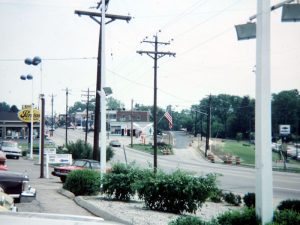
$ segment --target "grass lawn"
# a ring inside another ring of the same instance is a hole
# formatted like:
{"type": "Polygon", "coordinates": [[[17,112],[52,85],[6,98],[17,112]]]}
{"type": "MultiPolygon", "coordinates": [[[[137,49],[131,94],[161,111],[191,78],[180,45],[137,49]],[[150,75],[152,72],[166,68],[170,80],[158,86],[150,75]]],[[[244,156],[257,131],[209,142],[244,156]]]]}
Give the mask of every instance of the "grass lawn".
{"type": "MultiPolygon", "coordinates": [[[[255,150],[254,145],[249,145],[249,143],[241,141],[240,142],[229,140],[227,140],[224,142],[223,151],[226,153],[231,155],[238,156],[241,158],[241,163],[246,164],[250,164],[254,165],[255,163],[255,150]]],[[[279,159],[281,159],[278,153],[272,152],[272,159],[274,162],[279,159]]]]}
{"type": "MultiPolygon", "coordinates": [[[[151,144],[133,144],[133,149],[138,150],[144,152],[146,152],[153,155],[154,153],[154,149],[153,149],[151,144]]],[[[159,155],[163,155],[163,152],[161,147],[159,145],[157,149],[157,154],[159,155]]],[[[172,155],[172,150],[171,153],[172,155]]]]}

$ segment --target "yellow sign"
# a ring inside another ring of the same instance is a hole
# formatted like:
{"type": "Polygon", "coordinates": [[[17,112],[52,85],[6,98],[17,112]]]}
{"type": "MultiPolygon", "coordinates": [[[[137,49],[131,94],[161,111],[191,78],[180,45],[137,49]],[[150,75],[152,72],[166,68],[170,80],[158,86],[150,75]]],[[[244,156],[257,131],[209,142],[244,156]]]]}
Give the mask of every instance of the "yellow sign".
{"type": "MultiPolygon", "coordinates": [[[[31,122],[31,108],[26,108],[18,112],[18,116],[20,120],[24,122],[29,123],[31,122]]],[[[40,111],[37,109],[33,109],[33,122],[39,122],[40,120],[40,111]]]]}

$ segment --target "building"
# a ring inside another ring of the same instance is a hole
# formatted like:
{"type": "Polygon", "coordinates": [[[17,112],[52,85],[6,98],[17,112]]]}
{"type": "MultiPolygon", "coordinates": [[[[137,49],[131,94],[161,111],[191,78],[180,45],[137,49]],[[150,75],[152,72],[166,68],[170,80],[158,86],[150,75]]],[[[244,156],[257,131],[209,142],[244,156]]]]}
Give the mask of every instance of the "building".
{"type": "MultiPolygon", "coordinates": [[[[27,139],[29,132],[29,127],[28,123],[25,123],[21,121],[18,117],[18,113],[16,112],[0,112],[0,139],[27,139]]],[[[39,129],[39,123],[35,123],[34,126],[34,130],[33,132],[35,136],[38,135],[39,129]]]]}

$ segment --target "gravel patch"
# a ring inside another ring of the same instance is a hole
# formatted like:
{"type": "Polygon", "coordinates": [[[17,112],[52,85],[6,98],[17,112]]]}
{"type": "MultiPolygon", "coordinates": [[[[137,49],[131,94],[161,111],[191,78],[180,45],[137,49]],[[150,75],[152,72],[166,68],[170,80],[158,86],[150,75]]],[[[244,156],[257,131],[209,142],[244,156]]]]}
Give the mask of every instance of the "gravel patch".
{"type": "MultiPolygon", "coordinates": [[[[167,225],[170,221],[174,220],[181,215],[170,213],[160,212],[147,209],[144,205],[144,202],[140,200],[136,200],[128,202],[123,202],[112,200],[107,199],[102,196],[80,196],[85,201],[85,205],[91,205],[88,207],[98,208],[101,212],[107,215],[99,215],[105,219],[105,217],[113,220],[113,217],[121,219],[116,222],[122,222],[129,225],[167,225]]],[[[224,203],[205,202],[201,208],[197,210],[195,214],[186,214],[189,215],[195,215],[207,221],[214,217],[219,215],[226,211],[233,210],[237,210],[241,208],[241,207],[230,206],[224,203]]]]}

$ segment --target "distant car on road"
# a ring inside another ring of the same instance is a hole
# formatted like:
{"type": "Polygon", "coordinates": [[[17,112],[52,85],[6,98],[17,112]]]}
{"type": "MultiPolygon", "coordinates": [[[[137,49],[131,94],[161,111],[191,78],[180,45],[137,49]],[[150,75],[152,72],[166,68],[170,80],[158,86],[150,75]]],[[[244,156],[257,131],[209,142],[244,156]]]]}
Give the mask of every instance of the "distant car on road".
{"type": "Polygon", "coordinates": [[[80,160],[75,160],[72,165],[64,166],[54,167],[54,171],[52,173],[53,177],[54,176],[60,177],[60,180],[64,183],[66,179],[68,174],[72,171],[76,170],[80,170],[89,169],[96,170],[100,171],[101,167],[100,166],[100,162],[98,161],[87,159],[78,159],[80,160]]]}
{"type": "Polygon", "coordinates": [[[121,143],[117,140],[113,140],[111,141],[110,142],[110,146],[115,147],[121,147],[121,143]]]}
{"type": "Polygon", "coordinates": [[[5,153],[7,158],[11,157],[14,158],[18,159],[20,159],[18,158],[22,156],[22,150],[18,147],[18,143],[13,141],[3,141],[1,144],[1,151],[5,153]]]}
{"type": "Polygon", "coordinates": [[[1,191],[9,195],[15,199],[15,202],[29,202],[35,199],[36,194],[36,190],[29,185],[29,178],[25,175],[21,173],[12,172],[8,171],[0,171],[0,191],[1,191]]]}

